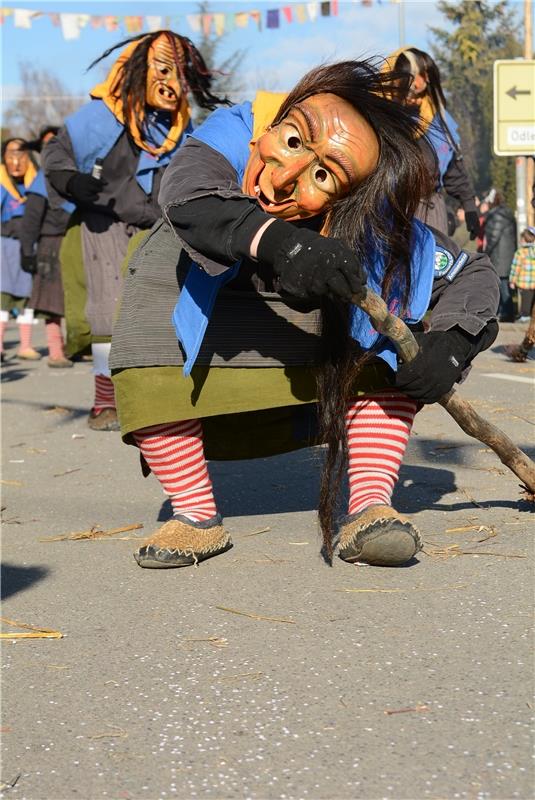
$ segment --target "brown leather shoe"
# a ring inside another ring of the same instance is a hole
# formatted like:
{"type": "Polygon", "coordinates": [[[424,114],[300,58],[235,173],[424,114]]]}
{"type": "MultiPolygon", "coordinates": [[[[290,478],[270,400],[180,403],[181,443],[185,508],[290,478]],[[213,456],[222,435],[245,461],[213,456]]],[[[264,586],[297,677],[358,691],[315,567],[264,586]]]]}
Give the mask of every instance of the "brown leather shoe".
{"type": "Polygon", "coordinates": [[[92,430],[99,431],[120,431],[120,426],[117,415],[116,409],[112,408],[105,408],[98,412],[93,409],[91,411],[88,418],[88,425],[92,430]]]}
{"type": "Polygon", "coordinates": [[[135,559],[140,567],[147,568],[174,568],[195,565],[201,561],[223,553],[233,546],[229,535],[221,524],[221,519],[219,515],[207,523],[193,523],[185,517],[178,516],[168,521],[160,528],[152,534],[134,554],[135,559]]]}
{"type": "Polygon", "coordinates": [[[348,518],[341,529],[339,545],[339,558],[349,562],[360,562],[378,566],[400,566],[407,563],[421,550],[423,545],[419,531],[408,518],[400,514],[391,507],[384,505],[374,505],[348,518]]]}

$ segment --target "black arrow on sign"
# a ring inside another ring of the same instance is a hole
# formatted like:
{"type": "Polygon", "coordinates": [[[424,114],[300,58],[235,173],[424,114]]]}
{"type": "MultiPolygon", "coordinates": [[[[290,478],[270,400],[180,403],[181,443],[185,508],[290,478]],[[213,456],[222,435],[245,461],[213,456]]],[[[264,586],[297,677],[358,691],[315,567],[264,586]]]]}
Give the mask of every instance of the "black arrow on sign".
{"type": "Polygon", "coordinates": [[[516,85],[509,89],[506,93],[506,94],[516,101],[517,94],[518,95],[530,95],[532,91],[528,90],[517,90],[516,85]]]}

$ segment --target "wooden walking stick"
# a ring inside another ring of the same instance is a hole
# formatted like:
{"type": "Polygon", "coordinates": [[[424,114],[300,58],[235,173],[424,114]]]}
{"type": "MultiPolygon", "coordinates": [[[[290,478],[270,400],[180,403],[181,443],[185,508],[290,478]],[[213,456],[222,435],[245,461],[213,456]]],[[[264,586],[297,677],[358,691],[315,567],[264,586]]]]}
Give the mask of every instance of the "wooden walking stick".
{"type": "MultiPolygon", "coordinates": [[[[469,402],[460,397],[453,388],[452,389],[438,401],[454,419],[464,432],[485,444],[495,452],[503,464],[509,468],[523,483],[530,493],[535,493],[535,463],[522,451],[499,429],[477,414],[469,402]]],[[[374,292],[368,288],[363,295],[352,295],[352,302],[368,314],[376,330],[391,340],[402,360],[406,362],[411,361],[418,354],[418,345],[414,336],[406,324],[399,318],[390,313],[384,300],[374,292]]]]}

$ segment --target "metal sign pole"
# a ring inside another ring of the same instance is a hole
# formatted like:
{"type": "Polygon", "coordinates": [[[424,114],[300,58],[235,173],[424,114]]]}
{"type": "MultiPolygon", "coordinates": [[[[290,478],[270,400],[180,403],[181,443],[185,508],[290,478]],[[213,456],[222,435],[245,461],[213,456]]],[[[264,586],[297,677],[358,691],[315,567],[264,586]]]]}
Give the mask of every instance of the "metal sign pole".
{"type": "MultiPolygon", "coordinates": [[[[535,159],[529,156],[524,159],[525,163],[526,173],[524,185],[526,189],[526,224],[535,225],[535,209],[532,204],[535,178],[535,159]]],[[[532,0],[524,0],[524,58],[528,60],[533,57],[532,46],[532,0]]]]}
{"type": "Polygon", "coordinates": [[[526,227],[528,223],[527,208],[527,157],[516,157],[516,210],[517,232],[517,242],[520,246],[520,234],[526,227]]]}

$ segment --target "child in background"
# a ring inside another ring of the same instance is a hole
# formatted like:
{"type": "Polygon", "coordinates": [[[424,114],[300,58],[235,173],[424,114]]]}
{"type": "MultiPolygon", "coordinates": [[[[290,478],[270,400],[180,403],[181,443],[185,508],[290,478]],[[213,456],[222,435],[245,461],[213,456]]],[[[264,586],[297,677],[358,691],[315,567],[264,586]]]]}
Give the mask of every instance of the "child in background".
{"type": "Polygon", "coordinates": [[[520,293],[520,315],[519,322],[529,322],[535,296],[535,227],[529,226],[522,231],[520,238],[520,244],[513,257],[509,279],[510,289],[518,289],[520,293]]]}

